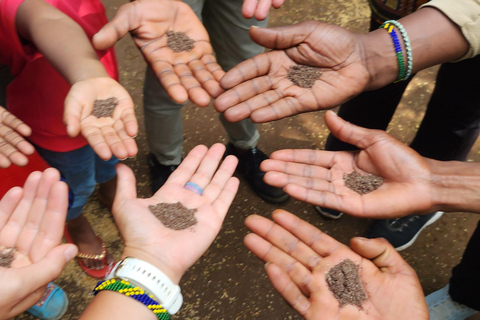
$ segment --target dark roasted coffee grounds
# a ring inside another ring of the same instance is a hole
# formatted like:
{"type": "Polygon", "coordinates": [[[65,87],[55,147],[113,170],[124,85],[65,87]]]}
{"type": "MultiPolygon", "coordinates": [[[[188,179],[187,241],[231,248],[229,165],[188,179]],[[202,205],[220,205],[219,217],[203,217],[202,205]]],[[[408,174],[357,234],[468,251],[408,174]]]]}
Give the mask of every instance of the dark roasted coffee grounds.
{"type": "Polygon", "coordinates": [[[167,46],[173,50],[175,52],[186,52],[191,51],[194,47],[194,40],[189,37],[183,32],[181,32],[167,31],[167,46]]]}
{"type": "Polygon", "coordinates": [[[190,227],[196,225],[198,221],[195,216],[197,209],[189,209],[184,206],[179,202],[175,203],[159,203],[156,205],[150,205],[149,208],[152,213],[160,220],[165,227],[175,230],[182,230],[190,227]]]}
{"type": "Polygon", "coordinates": [[[384,178],[369,174],[367,175],[362,175],[354,171],[343,176],[345,185],[349,188],[360,194],[365,194],[373,191],[379,188],[383,184],[384,178]]]}
{"type": "Polygon", "coordinates": [[[17,250],[16,248],[9,248],[1,246],[0,247],[0,267],[3,267],[10,268],[15,256],[15,254],[17,250]]]}
{"type": "Polygon", "coordinates": [[[95,100],[94,105],[92,112],[92,115],[98,118],[105,117],[112,117],[115,108],[118,104],[118,99],[114,97],[111,97],[106,99],[100,100],[95,100]]]}
{"type": "Polygon", "coordinates": [[[365,291],[359,275],[359,266],[349,259],[345,259],[328,271],[326,277],[327,282],[330,290],[338,301],[341,307],[342,307],[348,304],[356,306],[360,309],[363,309],[363,302],[369,297],[365,291]]]}
{"type": "Polygon", "coordinates": [[[319,79],[322,73],[321,68],[311,66],[303,65],[293,65],[289,70],[288,75],[288,79],[294,84],[301,87],[306,88],[310,88],[314,85],[315,81],[319,79]]]}

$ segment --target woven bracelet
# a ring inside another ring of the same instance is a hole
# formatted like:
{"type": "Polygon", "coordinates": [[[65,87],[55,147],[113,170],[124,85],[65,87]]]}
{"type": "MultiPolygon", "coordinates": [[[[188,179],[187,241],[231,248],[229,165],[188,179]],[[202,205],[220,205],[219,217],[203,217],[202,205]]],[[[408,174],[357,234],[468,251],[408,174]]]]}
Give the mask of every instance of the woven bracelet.
{"type": "Polygon", "coordinates": [[[93,291],[94,295],[103,290],[108,290],[117,292],[134,299],[144,304],[147,308],[151,310],[159,320],[170,320],[171,316],[170,315],[165,308],[156,301],[153,296],[148,294],[141,288],[131,285],[128,281],[116,278],[111,279],[99,281],[93,291]]]}
{"type": "Polygon", "coordinates": [[[400,32],[402,36],[404,44],[406,49],[407,61],[407,68],[405,76],[401,79],[399,81],[407,79],[411,76],[412,71],[413,67],[413,58],[411,46],[409,38],[407,33],[405,29],[401,23],[395,20],[388,20],[384,22],[384,24],[380,27],[383,27],[383,25],[390,24],[394,25],[400,32]]]}

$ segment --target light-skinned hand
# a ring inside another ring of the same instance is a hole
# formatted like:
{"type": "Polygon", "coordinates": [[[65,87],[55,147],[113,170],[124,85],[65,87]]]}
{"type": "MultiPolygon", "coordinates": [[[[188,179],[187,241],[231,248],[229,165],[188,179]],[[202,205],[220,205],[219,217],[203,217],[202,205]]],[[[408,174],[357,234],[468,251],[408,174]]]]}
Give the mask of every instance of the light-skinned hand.
{"type": "Polygon", "coordinates": [[[135,114],[133,101],[127,91],[116,81],[108,77],[98,77],[79,81],[72,86],[65,100],[64,113],[64,122],[66,125],[69,136],[74,137],[81,133],[98,156],[104,160],[108,160],[114,155],[120,159],[136,156],[138,149],[134,138],[138,132],[138,123],[135,114]],[[92,115],[95,100],[104,100],[112,97],[117,98],[118,104],[114,110],[112,117],[104,117],[98,118],[92,115]]]}
{"type": "Polygon", "coordinates": [[[297,199],[316,205],[335,209],[353,216],[375,218],[391,218],[403,216],[407,213],[425,213],[437,210],[433,197],[432,160],[422,157],[412,149],[392,137],[384,131],[368,129],[356,126],[343,120],[332,111],[328,111],[325,115],[325,121],[332,134],[343,141],[356,146],[362,150],[351,152],[345,151],[291,150],[282,150],[272,153],[269,160],[264,161],[261,165],[261,169],[266,172],[265,181],[274,186],[283,188],[288,194],[297,199]],[[371,174],[382,177],[384,181],[382,186],[376,190],[362,195],[347,187],[344,181],[344,175],[355,171],[362,174],[371,174]]]}
{"type": "Polygon", "coordinates": [[[178,103],[184,103],[189,99],[198,106],[204,107],[208,106],[212,97],[216,97],[223,91],[218,83],[224,74],[224,72],[216,61],[207,31],[192,9],[186,4],[180,1],[162,0],[137,0],[121,6],[113,19],[102,28],[93,38],[93,43],[95,48],[102,50],[112,46],[129,32],[130,32],[135,43],[142,53],[144,57],[171,98],[178,103]],[[167,31],[182,32],[195,41],[195,47],[190,52],[175,52],[167,46],[167,31]]]}
{"type": "Polygon", "coordinates": [[[309,21],[290,26],[275,28],[250,28],[250,35],[253,40],[260,45],[274,50],[258,55],[241,63],[227,72],[220,82],[221,86],[227,91],[220,95],[215,101],[216,110],[224,113],[227,120],[234,122],[250,117],[253,122],[266,122],[280,119],[300,113],[332,108],[350,99],[364,90],[370,78],[366,63],[362,56],[362,44],[358,36],[340,27],[316,21],[309,21]],[[312,88],[304,88],[293,84],[288,78],[288,72],[291,66],[298,64],[319,67],[322,72],[321,76],[314,84],[312,88]]]}
{"type": "Polygon", "coordinates": [[[67,262],[75,257],[78,251],[76,245],[66,244],[61,245],[68,204],[68,188],[66,184],[60,181],[60,174],[56,169],[50,168],[42,172],[34,172],[30,174],[23,187],[16,187],[9,190],[0,202],[0,247],[17,248],[15,256],[10,268],[0,267],[0,280],[5,293],[0,298],[0,319],[9,319],[26,310],[40,300],[45,291],[47,284],[59,276],[67,262]]]}
{"type": "Polygon", "coordinates": [[[149,199],[138,199],[135,184],[135,178],[132,170],[124,165],[117,165],[118,182],[117,191],[113,207],[114,218],[125,244],[122,254],[122,258],[129,256],[149,262],[164,272],[173,282],[178,284],[185,271],[196,262],[208,248],[219,232],[223,221],[237,191],[239,183],[238,178],[232,177],[238,161],[234,156],[227,156],[219,167],[226,147],[221,144],[215,144],[209,149],[205,146],[200,145],[192,149],[176,170],[171,175],[165,184],[149,199]],[[195,216],[198,222],[194,226],[181,230],[174,230],[166,227],[150,212],[149,205],[155,205],[159,203],[176,203],[181,202],[187,209],[197,209],[195,216]],[[194,182],[204,190],[202,196],[184,187],[187,182],[194,182]]]}
{"type": "Polygon", "coordinates": [[[285,0],[244,0],[242,8],[242,13],[245,18],[249,19],[253,17],[258,20],[263,20],[268,16],[269,11],[272,7],[276,9],[280,8],[283,4],[285,0]]]}
{"type": "Polygon", "coordinates": [[[12,164],[19,166],[25,166],[28,162],[27,156],[32,155],[34,151],[34,147],[22,137],[28,137],[31,133],[31,128],[5,109],[0,106],[0,168],[7,168],[12,164]]]}
{"type": "Polygon", "coordinates": [[[266,263],[266,272],[274,287],[290,305],[306,319],[341,320],[353,319],[364,320],[378,320],[429,319],[428,311],[421,286],[415,272],[385,239],[352,238],[349,247],[342,244],[313,226],[294,215],[283,210],[276,210],[272,215],[273,221],[257,215],[249,216],[244,223],[253,233],[247,235],[244,240],[245,245],[259,258],[266,263]],[[362,304],[362,308],[348,304],[342,307],[331,292],[326,279],[326,275],[330,269],[345,259],[349,259],[359,267],[359,275],[368,297],[362,304]]]}

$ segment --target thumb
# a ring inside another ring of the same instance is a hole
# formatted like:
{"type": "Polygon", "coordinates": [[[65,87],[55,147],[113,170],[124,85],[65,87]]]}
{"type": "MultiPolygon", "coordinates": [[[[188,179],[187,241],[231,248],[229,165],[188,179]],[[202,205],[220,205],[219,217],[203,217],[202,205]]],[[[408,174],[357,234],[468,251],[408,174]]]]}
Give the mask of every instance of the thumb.
{"type": "Polygon", "coordinates": [[[386,271],[392,273],[398,273],[415,274],[415,272],[405,260],[401,256],[388,241],[382,238],[370,239],[359,237],[350,239],[350,243],[351,249],[363,257],[370,260],[382,271],[386,271]]]}
{"type": "Polygon", "coordinates": [[[251,27],[249,33],[252,40],[262,46],[272,49],[285,49],[296,46],[304,41],[311,33],[313,29],[313,24],[307,22],[303,22],[298,24],[273,28],[265,28],[251,27]]]}
{"type": "Polygon", "coordinates": [[[127,166],[123,164],[119,164],[116,166],[117,174],[117,185],[116,192],[113,205],[114,209],[114,216],[118,210],[115,209],[122,201],[134,199],[137,197],[136,180],[133,171],[127,166]]]}
{"type": "Polygon", "coordinates": [[[134,12],[135,3],[129,3],[121,6],[117,11],[113,19],[102,27],[94,36],[92,40],[94,47],[98,50],[104,50],[111,47],[118,41],[124,37],[128,32],[134,30],[139,27],[138,23],[133,23],[131,12],[134,12]]]}

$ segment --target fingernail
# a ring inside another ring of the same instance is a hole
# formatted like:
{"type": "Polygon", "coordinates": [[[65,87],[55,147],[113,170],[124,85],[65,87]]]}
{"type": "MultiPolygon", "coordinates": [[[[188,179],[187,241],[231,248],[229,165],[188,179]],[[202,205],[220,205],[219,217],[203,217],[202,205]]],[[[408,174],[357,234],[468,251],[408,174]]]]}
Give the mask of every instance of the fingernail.
{"type": "Polygon", "coordinates": [[[70,245],[65,252],[65,257],[67,261],[69,261],[71,260],[77,255],[78,249],[75,245],[70,245]]]}
{"type": "Polygon", "coordinates": [[[272,262],[266,262],[264,266],[266,270],[268,267],[268,266],[272,264],[272,262]]]}

